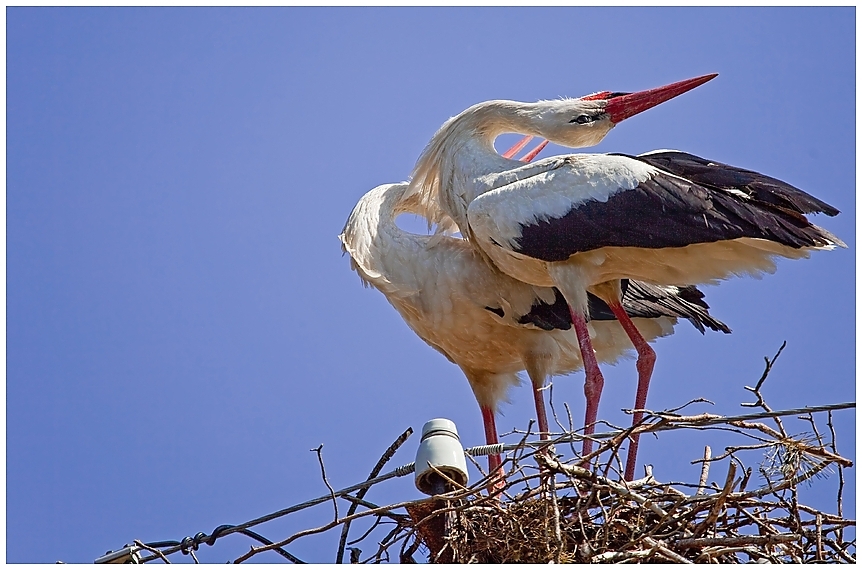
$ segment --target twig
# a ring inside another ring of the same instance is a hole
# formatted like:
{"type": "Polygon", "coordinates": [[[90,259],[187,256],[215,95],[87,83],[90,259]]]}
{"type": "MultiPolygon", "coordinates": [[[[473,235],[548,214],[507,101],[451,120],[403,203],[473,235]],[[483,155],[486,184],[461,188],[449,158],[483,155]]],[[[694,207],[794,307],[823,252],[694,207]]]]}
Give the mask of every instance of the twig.
{"type": "Polygon", "coordinates": [[[715,523],[726,501],[728,496],[733,491],[736,468],[736,463],[730,462],[728,466],[728,471],[724,487],[715,501],[706,519],[695,529],[694,534],[696,536],[700,535],[715,523]]]}
{"type": "Polygon", "coordinates": [[[714,402],[704,398],[695,398],[678,407],[666,410],[667,413],[675,413],[693,404],[698,403],[706,403],[711,405],[715,405],[714,402]]]}
{"type": "Polygon", "coordinates": [[[817,561],[823,561],[822,533],[822,515],[819,513],[817,513],[815,518],[816,532],[816,551],[817,561]]]}
{"type": "Polygon", "coordinates": [[[700,495],[704,493],[704,489],[707,483],[710,468],[711,450],[710,446],[706,445],[704,449],[703,461],[698,487],[696,494],[700,495]]]}
{"type": "MultiPolygon", "coordinates": [[[[560,512],[555,484],[553,484],[550,489],[551,503],[552,503],[554,540],[556,548],[554,554],[554,562],[559,565],[563,547],[560,518],[560,512]]],[[[552,473],[550,476],[554,483],[556,478],[552,473]]]]}
{"type": "Polygon", "coordinates": [[[397,536],[402,529],[399,525],[391,531],[380,541],[380,545],[377,552],[371,557],[362,562],[367,563],[372,559],[377,563],[381,562],[384,554],[386,555],[386,561],[389,562],[388,548],[399,540],[397,536]]]}
{"type": "Polygon", "coordinates": [[[357,564],[359,563],[362,550],[358,548],[351,548],[347,549],[350,551],[350,564],[357,564]]]}
{"type": "MultiPolygon", "coordinates": [[[[843,518],[843,496],[844,480],[843,467],[840,463],[838,466],[838,475],[839,481],[837,495],[837,513],[838,517],[843,518]]],[[[832,419],[832,412],[831,410],[827,412],[827,425],[829,428],[831,436],[830,446],[834,454],[838,455],[836,440],[837,442],[836,435],[832,419]]],[[[843,529],[838,532],[838,538],[840,542],[843,542],[843,529]]]]}
{"type": "MultiPolygon", "coordinates": [[[[348,494],[344,495],[340,495],[340,499],[341,498],[351,503],[368,508],[378,508],[380,505],[358,498],[348,494]]],[[[388,516],[396,519],[403,515],[398,515],[391,512],[388,516]]]]}
{"type": "Polygon", "coordinates": [[[171,563],[162,551],[157,548],[151,547],[139,540],[134,540],[134,544],[140,548],[146,550],[155,554],[160,559],[167,564],[171,563]]]}
{"type": "MultiPolygon", "coordinates": [[[[244,529],[238,532],[266,545],[272,544],[272,541],[249,529],[244,529]]],[[[273,551],[295,564],[305,564],[307,563],[282,548],[274,548],[273,551]]]]}
{"type": "Polygon", "coordinates": [[[406,563],[416,563],[412,556],[419,548],[421,544],[420,538],[412,531],[406,536],[402,546],[401,552],[399,554],[399,562],[403,564],[406,563]],[[408,547],[406,547],[408,540],[412,534],[414,537],[412,544],[408,547]]]}
{"type": "Polygon", "coordinates": [[[595,474],[588,470],[577,466],[562,464],[559,460],[540,455],[535,458],[549,469],[561,473],[577,478],[594,480],[612,489],[620,495],[635,501],[662,517],[668,514],[657,505],[651,501],[620,484],[595,474]]]}
{"type": "Polygon", "coordinates": [[[364,516],[370,516],[414,504],[417,501],[406,501],[382,507],[378,509],[371,509],[340,519],[335,520],[316,528],[308,529],[298,532],[283,540],[272,544],[259,547],[252,547],[250,551],[235,560],[234,563],[240,563],[261,552],[283,547],[299,538],[310,535],[324,532],[349,520],[355,520],[364,516]]]}
{"type": "MultiPolygon", "coordinates": [[[[372,525],[358,538],[346,544],[351,545],[357,544],[361,542],[371,534],[383,521],[382,515],[378,515],[372,525]]],[[[394,521],[386,521],[391,523],[394,521]]],[[[394,524],[398,524],[397,522],[394,524]]]]}
{"type": "Polygon", "coordinates": [[[823,441],[813,417],[813,414],[809,413],[798,417],[801,421],[807,421],[811,426],[814,434],[820,447],[824,447],[823,441]]]}
{"type": "Polygon", "coordinates": [[[674,542],[674,547],[682,549],[711,547],[718,546],[728,547],[759,546],[797,541],[801,537],[796,534],[789,534],[774,534],[762,536],[720,537],[705,537],[680,539],[674,542]]]}
{"type": "Polygon", "coordinates": [[[316,448],[309,450],[316,452],[320,466],[322,478],[324,482],[329,490],[334,509],[334,519],[338,520],[339,516],[336,495],[326,476],[325,469],[322,457],[322,452],[323,444],[321,444],[316,448]]]}
{"type": "MultiPolygon", "coordinates": [[[[760,391],[763,384],[767,378],[774,364],[787,344],[786,339],[771,360],[767,357],[764,357],[765,363],[765,368],[761,377],[754,388],[744,386],[745,389],[755,394],[757,401],[753,403],[742,403],[741,406],[746,407],[760,407],[768,412],[772,411],[766,404],[760,391]]],[[[787,435],[780,419],[776,416],[775,421],[778,426],[782,436],[787,437],[787,435]]]]}
{"type": "Polygon", "coordinates": [[[656,550],[674,562],[686,564],[694,564],[691,561],[670,550],[660,542],[646,536],[643,540],[645,544],[656,550]]]}
{"type": "MultiPolygon", "coordinates": [[[[408,427],[386,450],[371,471],[366,481],[376,478],[384,466],[390,460],[405,441],[412,435],[413,431],[412,427],[408,427]]],[[[350,526],[350,522],[344,524],[341,533],[336,558],[336,564],[342,563],[350,526]]],[[[353,503],[348,510],[347,515],[352,515],[356,510],[360,502],[371,487],[366,487],[357,492],[356,499],[358,501],[353,503]]]]}
{"type": "Polygon", "coordinates": [[[591,562],[594,563],[618,563],[631,560],[640,560],[649,558],[653,553],[653,549],[646,550],[641,550],[617,552],[614,551],[601,553],[592,557],[591,562]]]}

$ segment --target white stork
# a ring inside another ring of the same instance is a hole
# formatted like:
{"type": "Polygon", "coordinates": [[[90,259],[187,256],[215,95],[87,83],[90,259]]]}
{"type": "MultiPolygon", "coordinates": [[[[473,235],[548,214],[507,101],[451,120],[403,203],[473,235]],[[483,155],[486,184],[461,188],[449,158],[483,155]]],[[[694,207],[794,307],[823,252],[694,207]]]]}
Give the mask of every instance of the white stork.
{"type": "MultiPolygon", "coordinates": [[[[654,283],[684,285],[711,282],[734,275],[773,272],[774,257],[805,258],[811,249],[831,249],[845,244],[827,231],[811,224],[803,214],[821,212],[834,216],[838,210],[790,185],[760,174],[673,151],[662,151],[639,156],[584,154],[554,156],[526,165],[499,155],[492,146],[497,135],[510,132],[542,137],[563,146],[580,147],[596,145],[618,122],[713,79],[712,74],[637,93],[602,92],[580,98],[530,103],[498,100],[479,103],[447,121],[432,138],[415,165],[408,193],[419,198],[425,216],[442,225],[453,222],[499,269],[521,281],[535,285],[558,288],[568,302],[586,370],[586,433],[592,433],[604,381],[585,325],[589,291],[604,300],[625,328],[638,352],[638,385],[635,410],[643,409],[656,355],[632,325],[620,303],[619,279],[628,278],[654,283]]],[[[633,478],[638,441],[634,438],[627,457],[626,478],[633,478]]],[[[584,440],[583,454],[591,452],[591,440],[584,440]]],[[[636,412],[632,420],[639,422],[643,416],[636,412]]]]}
{"type": "MultiPolygon", "coordinates": [[[[365,283],[380,290],[418,336],[461,368],[468,380],[482,412],[487,444],[498,443],[494,415],[510,386],[519,384],[517,373],[526,370],[532,382],[541,436],[547,439],[548,431],[542,391],[547,377],[577,370],[582,364],[567,305],[558,290],[530,285],[506,276],[486,261],[482,254],[464,240],[449,235],[418,235],[400,229],[394,221],[399,214],[416,211],[417,201],[405,198],[407,183],[377,186],[359,200],[339,237],[344,251],[350,254],[352,267],[365,283]]],[[[672,333],[677,316],[689,319],[702,333],[705,327],[730,333],[724,324],[710,316],[702,293],[693,287],[657,286],[630,282],[622,301],[643,337],[650,340],[672,333]]],[[[613,363],[632,345],[607,306],[596,297],[589,297],[590,327],[597,359],[613,363]]],[[[489,467],[493,473],[500,465],[499,456],[489,456],[489,467]]]]}

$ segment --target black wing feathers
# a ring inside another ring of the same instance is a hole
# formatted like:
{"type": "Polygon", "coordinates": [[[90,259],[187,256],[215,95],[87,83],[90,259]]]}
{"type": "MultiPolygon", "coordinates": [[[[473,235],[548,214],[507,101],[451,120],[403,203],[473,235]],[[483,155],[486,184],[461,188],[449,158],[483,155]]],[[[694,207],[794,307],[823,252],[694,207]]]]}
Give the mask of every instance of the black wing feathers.
{"type": "Polygon", "coordinates": [[[628,289],[623,298],[623,304],[628,315],[632,317],[655,318],[662,316],[682,317],[688,319],[701,333],[705,333],[705,327],[715,331],[730,333],[731,331],[727,325],[711,316],[708,311],[709,307],[703,299],[705,295],[694,286],[682,287],[664,287],[638,281],[630,280],[628,289]]]}
{"type": "MultiPolygon", "coordinates": [[[[706,243],[745,237],[767,239],[795,248],[830,245],[836,237],[810,223],[793,203],[785,201],[783,206],[760,200],[755,193],[748,199],[723,190],[717,190],[670,173],[659,171],[633,189],[620,191],[604,202],[590,200],[579,205],[561,217],[542,220],[523,226],[515,251],[546,261],[562,261],[574,254],[604,247],[631,247],[652,248],[683,247],[697,243],[706,243]]],[[[766,198],[776,196],[764,191],[766,198]]],[[[652,157],[629,157],[639,160],[652,157]]]]}
{"type": "MultiPolygon", "coordinates": [[[[569,330],[572,326],[571,316],[568,304],[558,288],[553,288],[555,299],[554,304],[549,304],[537,298],[531,307],[530,312],[520,317],[517,322],[521,324],[532,324],[544,330],[569,330]]],[[[588,320],[597,320],[602,321],[615,320],[616,318],[608,305],[598,297],[588,292],[588,320]]],[[[631,316],[644,316],[651,318],[663,316],[663,314],[637,315],[631,314],[631,316]]],[[[625,283],[622,290],[625,290],[625,283]]]]}
{"type": "Polygon", "coordinates": [[[555,300],[553,304],[549,304],[537,298],[533,303],[530,312],[520,317],[517,322],[520,324],[533,324],[541,329],[549,331],[557,329],[562,330],[569,330],[572,326],[571,317],[567,303],[560,291],[554,288],[555,300]]]}
{"type": "Polygon", "coordinates": [[[614,153],[620,156],[626,156],[646,163],[704,186],[726,190],[738,190],[746,193],[757,201],[766,203],[803,214],[814,213],[823,213],[829,216],[836,216],[840,210],[783,181],[752,171],[698,157],[688,153],[676,151],[663,151],[640,156],[633,156],[614,153]]]}
{"type": "MultiPolygon", "coordinates": [[[[622,280],[623,305],[628,315],[633,318],[656,318],[664,316],[670,317],[687,318],[702,334],[706,328],[727,333],[732,332],[724,323],[712,317],[708,311],[709,307],[703,299],[705,295],[694,286],[678,288],[654,285],[632,280],[622,280]]],[[[568,305],[559,290],[554,287],[555,299],[553,304],[546,303],[537,298],[533,304],[530,312],[520,317],[517,322],[521,324],[532,324],[544,330],[570,330],[572,323],[568,305]]],[[[614,320],[615,316],[608,305],[598,297],[589,293],[589,320],[614,320]]]]}

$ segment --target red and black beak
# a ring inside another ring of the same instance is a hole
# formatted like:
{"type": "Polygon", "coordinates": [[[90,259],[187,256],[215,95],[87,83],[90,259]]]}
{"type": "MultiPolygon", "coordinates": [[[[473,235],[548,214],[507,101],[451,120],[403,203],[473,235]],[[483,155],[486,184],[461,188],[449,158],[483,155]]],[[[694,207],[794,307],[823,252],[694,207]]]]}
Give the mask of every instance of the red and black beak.
{"type": "Polygon", "coordinates": [[[607,100],[607,105],[605,110],[610,116],[610,120],[615,124],[673,98],[699,86],[716,77],[719,74],[710,74],[674,83],[661,87],[633,93],[617,93],[605,91],[582,97],[586,100],[607,100]]]}

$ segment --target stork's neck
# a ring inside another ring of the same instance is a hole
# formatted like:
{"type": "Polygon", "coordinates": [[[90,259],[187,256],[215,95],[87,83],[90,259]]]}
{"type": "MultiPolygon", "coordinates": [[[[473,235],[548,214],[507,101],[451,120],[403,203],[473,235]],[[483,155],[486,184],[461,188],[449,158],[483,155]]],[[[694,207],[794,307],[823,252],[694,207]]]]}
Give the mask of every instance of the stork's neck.
{"type": "Polygon", "coordinates": [[[340,237],[344,248],[351,256],[355,265],[363,279],[379,288],[390,282],[404,281],[403,273],[410,270],[405,265],[404,260],[419,256],[426,249],[424,241],[429,237],[407,232],[398,227],[395,220],[398,215],[412,210],[408,207],[412,200],[404,201],[404,193],[408,186],[404,183],[380,186],[367,193],[356,205],[348,220],[340,237]]]}
{"type": "Polygon", "coordinates": [[[519,162],[504,158],[497,153],[492,144],[499,135],[510,132],[528,135],[542,135],[535,104],[498,100],[477,104],[447,121],[432,138],[420,157],[414,169],[408,193],[418,197],[425,216],[430,220],[438,223],[445,222],[447,217],[451,218],[463,231],[466,227],[466,206],[476,197],[477,191],[474,185],[476,178],[495,172],[499,172],[519,166],[519,162]]]}

